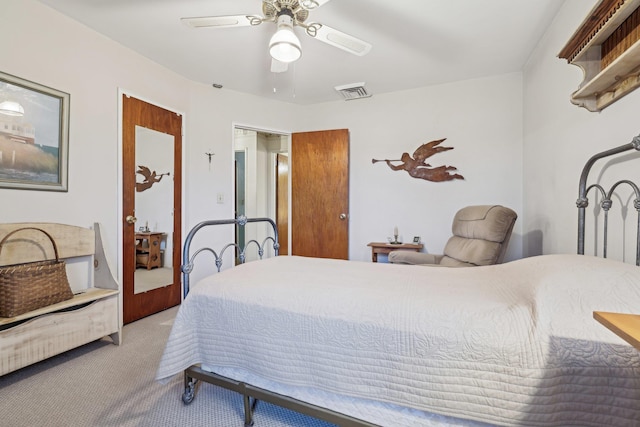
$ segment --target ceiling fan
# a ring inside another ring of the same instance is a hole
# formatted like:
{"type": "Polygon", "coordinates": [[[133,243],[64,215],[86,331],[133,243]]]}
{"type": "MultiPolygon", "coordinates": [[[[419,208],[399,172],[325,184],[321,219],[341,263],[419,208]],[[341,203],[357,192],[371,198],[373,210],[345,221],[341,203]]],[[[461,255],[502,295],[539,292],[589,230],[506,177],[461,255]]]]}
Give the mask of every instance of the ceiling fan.
{"type": "Polygon", "coordinates": [[[371,49],[371,44],[323,24],[312,22],[307,23],[309,11],[317,8],[331,0],[262,0],[262,7],[263,16],[251,15],[242,15],[195,17],[182,18],[181,21],[192,28],[218,28],[248,26],[257,26],[264,22],[276,22],[277,29],[269,42],[269,51],[272,58],[271,72],[287,72],[288,63],[293,62],[300,58],[302,52],[300,42],[294,32],[292,27],[297,26],[304,28],[307,35],[328,44],[359,56],[367,54],[371,49]]]}

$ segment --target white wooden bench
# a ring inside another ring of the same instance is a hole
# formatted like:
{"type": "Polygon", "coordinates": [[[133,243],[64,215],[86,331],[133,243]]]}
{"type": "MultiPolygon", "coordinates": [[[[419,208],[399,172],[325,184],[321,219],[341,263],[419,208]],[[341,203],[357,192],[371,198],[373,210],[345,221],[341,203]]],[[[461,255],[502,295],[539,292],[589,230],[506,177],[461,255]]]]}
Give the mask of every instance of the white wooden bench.
{"type": "MultiPolygon", "coordinates": [[[[35,227],[47,231],[56,241],[60,258],[66,261],[67,275],[75,298],[9,318],[0,318],[0,376],[87,343],[109,336],[116,345],[120,343],[122,327],[119,314],[119,288],[106,260],[99,224],[94,224],[94,229],[54,223],[0,223],[0,240],[16,228],[35,227]]],[[[0,255],[0,266],[17,264],[55,258],[50,241],[44,234],[30,229],[13,234],[5,244],[0,255]]]]}

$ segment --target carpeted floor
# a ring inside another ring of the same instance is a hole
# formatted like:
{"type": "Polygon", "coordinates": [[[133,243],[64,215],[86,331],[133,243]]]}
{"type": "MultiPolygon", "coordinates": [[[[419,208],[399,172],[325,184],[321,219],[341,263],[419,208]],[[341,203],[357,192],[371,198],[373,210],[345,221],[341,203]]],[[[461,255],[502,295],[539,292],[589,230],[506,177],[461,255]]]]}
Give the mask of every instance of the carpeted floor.
{"type": "Polygon", "coordinates": [[[155,289],[159,287],[167,286],[169,284],[173,283],[173,268],[155,268],[151,270],[147,270],[143,268],[137,268],[134,273],[135,293],[140,293],[155,289]]]}
{"type": "MultiPolygon", "coordinates": [[[[155,372],[171,327],[177,307],[124,326],[122,346],[115,346],[107,339],[97,341],[12,373],[0,377],[0,425],[13,427],[138,426],[195,426],[226,427],[243,426],[243,407],[240,395],[208,384],[201,384],[194,400],[189,406],[181,402],[183,387],[182,379],[179,375],[168,384],[160,384],[154,381],[155,372]]],[[[332,425],[261,401],[254,415],[255,427],[328,427],[332,425]]]]}

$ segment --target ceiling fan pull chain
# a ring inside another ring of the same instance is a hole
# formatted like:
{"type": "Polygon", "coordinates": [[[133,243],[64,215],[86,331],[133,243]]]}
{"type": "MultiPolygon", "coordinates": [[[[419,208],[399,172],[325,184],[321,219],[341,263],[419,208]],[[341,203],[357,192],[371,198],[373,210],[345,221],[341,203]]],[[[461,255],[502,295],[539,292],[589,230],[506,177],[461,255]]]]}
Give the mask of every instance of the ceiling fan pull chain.
{"type": "Polygon", "coordinates": [[[292,90],[292,96],[294,100],[296,97],[296,65],[294,62],[292,69],[293,67],[293,76],[292,81],[293,79],[292,90]]]}

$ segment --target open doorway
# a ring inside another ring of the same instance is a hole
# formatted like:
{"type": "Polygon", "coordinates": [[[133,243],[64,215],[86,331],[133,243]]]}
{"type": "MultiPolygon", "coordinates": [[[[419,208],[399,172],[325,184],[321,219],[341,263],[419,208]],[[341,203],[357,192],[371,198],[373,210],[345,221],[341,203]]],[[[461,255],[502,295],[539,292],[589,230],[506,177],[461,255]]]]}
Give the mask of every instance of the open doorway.
{"type": "MultiPolygon", "coordinates": [[[[290,135],[282,134],[236,126],[234,130],[235,195],[235,216],[244,215],[250,218],[261,217],[268,217],[275,221],[278,229],[280,248],[279,255],[287,255],[289,251],[289,163],[288,159],[290,135]]],[[[241,248],[245,247],[246,239],[255,239],[261,242],[267,235],[268,231],[265,225],[255,224],[249,224],[244,227],[239,227],[236,237],[236,242],[241,248]]],[[[254,253],[247,253],[247,260],[255,259],[258,255],[254,253]]]]}

